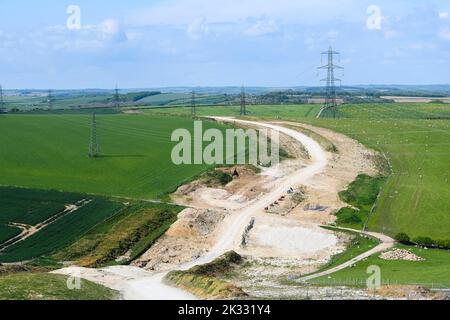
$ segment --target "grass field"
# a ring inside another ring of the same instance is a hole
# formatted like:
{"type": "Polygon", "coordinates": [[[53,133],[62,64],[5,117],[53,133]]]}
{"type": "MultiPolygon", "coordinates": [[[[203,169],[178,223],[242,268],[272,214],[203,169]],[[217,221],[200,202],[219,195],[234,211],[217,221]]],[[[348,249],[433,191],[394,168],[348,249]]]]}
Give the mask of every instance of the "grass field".
{"type": "Polygon", "coordinates": [[[80,290],[69,290],[67,287],[67,278],[63,276],[49,274],[35,273],[21,273],[1,276],[0,277],[0,300],[89,300],[112,300],[120,298],[118,292],[82,279],[80,290]]]}
{"type": "MultiPolygon", "coordinates": [[[[285,119],[288,117],[292,119],[306,119],[304,118],[314,119],[322,107],[319,105],[303,104],[305,105],[251,105],[247,106],[247,111],[249,116],[256,116],[260,118],[268,118],[273,119],[279,117],[285,119]]],[[[223,116],[238,116],[240,112],[240,106],[215,106],[211,107],[205,106],[201,106],[197,108],[197,114],[200,116],[218,115],[223,116]]],[[[156,108],[143,110],[145,113],[154,115],[157,114],[174,115],[187,116],[191,114],[191,107],[177,107],[169,108],[165,108],[156,108]]]]}
{"type": "Polygon", "coordinates": [[[377,254],[357,264],[352,268],[345,269],[329,276],[326,276],[313,280],[312,283],[324,285],[331,284],[345,284],[349,285],[356,283],[364,286],[365,282],[368,277],[367,270],[368,266],[379,266],[381,270],[382,284],[389,284],[416,285],[422,285],[428,287],[438,287],[436,286],[450,287],[450,278],[448,273],[448,269],[450,264],[450,252],[442,250],[432,249],[423,249],[399,245],[398,247],[402,249],[407,249],[420,257],[424,258],[425,261],[416,262],[404,261],[388,261],[380,259],[377,254]]]}
{"type": "MultiPolygon", "coordinates": [[[[98,115],[98,132],[102,157],[97,159],[91,159],[87,156],[90,136],[90,115],[8,115],[0,117],[0,185],[15,186],[43,189],[54,189],[66,191],[147,199],[152,199],[176,188],[180,183],[193,177],[206,169],[206,165],[189,165],[175,166],[171,160],[171,152],[174,145],[170,140],[173,130],[180,128],[193,129],[193,121],[189,118],[135,115],[98,115]]],[[[213,123],[205,122],[203,128],[224,127],[213,123]]]]}

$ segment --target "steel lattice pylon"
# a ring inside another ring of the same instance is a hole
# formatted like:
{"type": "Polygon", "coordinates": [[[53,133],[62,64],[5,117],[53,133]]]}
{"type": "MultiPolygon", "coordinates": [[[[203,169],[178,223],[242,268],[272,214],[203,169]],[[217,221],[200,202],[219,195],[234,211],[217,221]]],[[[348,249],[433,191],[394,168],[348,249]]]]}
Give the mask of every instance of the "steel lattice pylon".
{"type": "Polygon", "coordinates": [[[246,104],[246,99],[245,90],[244,86],[242,86],[241,91],[241,97],[240,95],[241,102],[240,100],[241,104],[240,114],[241,116],[245,116],[247,115],[246,104]]]}
{"type": "Polygon", "coordinates": [[[343,69],[343,67],[334,64],[334,56],[340,53],[333,51],[332,47],[330,46],[329,50],[321,54],[323,55],[327,55],[328,62],[327,65],[322,66],[317,69],[327,69],[327,78],[320,80],[326,83],[326,96],[324,105],[318,114],[316,118],[326,117],[330,117],[337,118],[338,115],[337,110],[338,102],[337,104],[336,89],[336,82],[341,82],[341,80],[335,77],[335,69],[343,69]]]}
{"type": "Polygon", "coordinates": [[[195,118],[197,114],[196,105],[196,95],[195,91],[192,91],[191,94],[191,114],[193,118],[195,118]]]}
{"type": "Polygon", "coordinates": [[[99,157],[100,153],[100,149],[97,134],[97,129],[96,114],[94,113],[92,114],[91,129],[91,134],[89,150],[89,156],[90,158],[94,158],[99,157]]]}
{"type": "Polygon", "coordinates": [[[48,108],[50,111],[53,110],[54,100],[51,88],[49,91],[48,89],[48,94],[47,98],[48,108]]]}
{"type": "Polygon", "coordinates": [[[118,86],[116,85],[114,93],[114,101],[115,107],[116,109],[120,109],[120,98],[118,86]]]}

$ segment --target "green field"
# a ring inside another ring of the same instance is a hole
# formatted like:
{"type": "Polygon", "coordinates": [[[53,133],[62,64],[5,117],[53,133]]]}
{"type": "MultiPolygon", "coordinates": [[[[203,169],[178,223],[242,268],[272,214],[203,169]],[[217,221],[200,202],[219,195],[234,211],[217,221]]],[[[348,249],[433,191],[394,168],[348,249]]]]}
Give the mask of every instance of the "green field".
{"type": "MultiPolygon", "coordinates": [[[[249,116],[254,116],[260,118],[266,118],[275,119],[279,117],[284,119],[288,118],[295,119],[306,119],[304,118],[314,119],[322,107],[319,105],[304,104],[306,105],[251,105],[247,106],[247,111],[249,116]]],[[[224,116],[238,116],[240,112],[240,106],[201,106],[197,108],[197,114],[200,116],[209,116],[213,115],[224,116]]],[[[171,108],[166,107],[162,108],[143,109],[143,112],[153,115],[159,114],[187,116],[191,115],[191,107],[173,107],[171,108]]]]}
{"type": "MultiPolygon", "coordinates": [[[[354,115],[354,119],[344,119],[337,121],[331,121],[321,120],[316,123],[343,133],[360,141],[371,148],[381,151],[387,156],[392,166],[393,173],[388,179],[382,190],[381,195],[373,216],[369,222],[369,228],[395,236],[398,232],[405,232],[412,237],[426,236],[444,240],[450,238],[450,190],[449,186],[450,168],[450,120],[434,120],[410,119],[411,116],[403,106],[396,111],[391,111],[398,118],[386,118],[380,115],[388,107],[384,105],[374,106],[350,106],[343,109],[343,113],[348,116],[354,115]]],[[[429,112],[421,115],[429,118],[443,116],[442,105],[437,110],[434,105],[429,105],[429,112]]],[[[416,106],[411,106],[413,111],[426,109],[423,106],[416,106]]],[[[446,106],[445,112],[449,112],[450,106],[446,106]]]]}
{"type": "MultiPolygon", "coordinates": [[[[0,117],[0,185],[15,186],[43,189],[55,189],[64,191],[147,199],[153,199],[169,191],[173,191],[180,183],[193,177],[206,169],[206,165],[189,165],[175,166],[171,160],[171,152],[174,145],[170,140],[173,130],[180,128],[193,129],[193,121],[189,118],[136,115],[98,115],[98,132],[102,156],[97,159],[89,159],[88,152],[90,133],[90,115],[7,115],[0,117]]],[[[203,128],[224,127],[213,123],[205,122],[203,128]]]]}
{"type": "MultiPolygon", "coordinates": [[[[103,114],[98,116],[98,127],[102,156],[95,160],[87,158],[90,129],[90,114],[6,115],[0,116],[0,185],[34,188],[29,194],[22,194],[15,189],[0,188],[0,243],[16,235],[21,231],[8,225],[12,222],[35,224],[55,214],[68,203],[79,200],[80,193],[141,199],[153,199],[173,190],[179,185],[206,170],[208,166],[174,166],[169,158],[174,144],[169,141],[173,129],[186,128],[192,131],[193,125],[190,108],[141,109],[144,114],[136,115],[103,114]],[[67,192],[59,195],[54,189],[67,192]],[[33,192],[40,192],[34,198],[33,192]]],[[[321,106],[312,105],[248,106],[249,116],[265,119],[280,119],[304,122],[341,132],[384,154],[392,167],[392,172],[384,184],[377,180],[375,188],[362,180],[354,182],[343,196],[353,205],[364,209],[359,218],[364,221],[378,188],[382,183],[381,195],[368,223],[368,228],[394,236],[401,231],[412,237],[429,236],[436,240],[450,239],[450,191],[449,185],[450,159],[450,106],[441,104],[363,104],[340,106],[340,119],[314,119],[321,106]]],[[[124,204],[101,197],[87,196],[96,200],[67,219],[62,219],[28,239],[10,248],[0,257],[0,261],[17,261],[58,252],[55,256],[63,260],[72,258],[86,265],[102,265],[114,262],[114,258],[130,249],[135,256],[150,246],[169,226],[176,211],[160,209],[120,210],[124,204]],[[141,226],[150,226],[151,231],[142,232],[141,226]]],[[[373,256],[368,262],[379,264],[385,269],[386,279],[403,283],[422,282],[439,282],[448,286],[448,277],[443,273],[448,266],[449,252],[438,250],[425,250],[418,255],[427,256],[425,263],[385,262],[373,256]]],[[[240,107],[198,107],[199,116],[215,115],[238,116],[240,107]]],[[[343,270],[341,280],[350,277],[364,277],[357,272],[365,271],[363,262],[355,269],[343,270]]],[[[224,127],[208,121],[204,127],[224,127]]],[[[358,252],[364,245],[352,247],[351,253],[358,252]]],[[[345,256],[335,257],[341,261],[345,256]]]]}
{"type": "Polygon", "coordinates": [[[102,286],[82,279],[80,290],[69,290],[67,287],[67,277],[49,274],[18,273],[20,274],[13,274],[0,276],[0,300],[89,300],[114,300],[119,298],[119,293],[115,291],[102,286]]]}
{"type": "Polygon", "coordinates": [[[336,285],[351,285],[356,283],[360,285],[364,286],[368,277],[367,270],[368,266],[379,266],[381,270],[382,284],[420,285],[427,287],[450,287],[450,279],[448,270],[450,263],[450,252],[436,249],[423,249],[411,247],[399,246],[399,248],[408,250],[426,260],[421,262],[399,261],[388,261],[380,259],[377,254],[361,262],[357,263],[355,267],[342,270],[329,276],[326,276],[313,280],[312,283],[323,285],[331,284],[336,285]]]}
{"type": "Polygon", "coordinates": [[[119,212],[123,207],[122,203],[99,197],[86,197],[86,195],[22,189],[1,187],[0,192],[2,196],[0,200],[0,224],[4,226],[9,223],[19,223],[33,226],[49,218],[58,217],[46,227],[22,241],[3,248],[2,243],[18,233],[8,235],[2,234],[3,241],[0,245],[0,262],[13,262],[29,260],[49,254],[70,244],[95,226],[105,221],[119,212]],[[64,204],[73,204],[82,199],[91,201],[73,213],[59,216],[64,209],[64,204]]]}

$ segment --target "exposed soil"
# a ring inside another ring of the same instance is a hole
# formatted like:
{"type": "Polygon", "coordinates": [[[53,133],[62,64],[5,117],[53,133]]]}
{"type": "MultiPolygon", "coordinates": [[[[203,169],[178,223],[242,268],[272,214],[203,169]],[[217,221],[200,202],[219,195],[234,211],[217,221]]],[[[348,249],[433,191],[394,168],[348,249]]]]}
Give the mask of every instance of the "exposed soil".
{"type": "MultiPolygon", "coordinates": [[[[251,262],[252,267],[245,269],[243,281],[237,279],[238,285],[248,289],[259,286],[265,282],[272,283],[266,288],[277,285],[281,279],[294,274],[299,275],[313,272],[329,261],[332,256],[343,251],[352,237],[345,233],[337,233],[320,228],[319,225],[333,223],[335,219],[333,213],[346,205],[339,198],[338,193],[343,190],[361,174],[375,175],[377,171],[373,160],[376,154],[350,138],[331,131],[304,125],[304,127],[326,138],[336,146],[339,152],[327,152],[328,162],[325,171],[303,185],[295,186],[263,212],[255,212],[252,228],[247,232],[245,242],[237,251],[251,262]]],[[[282,134],[279,142],[292,158],[284,161],[276,167],[262,169],[259,174],[245,167],[236,167],[240,176],[224,187],[207,187],[200,181],[195,181],[179,188],[171,197],[174,202],[193,207],[198,209],[187,209],[181,213],[178,222],[145,254],[133,264],[148,270],[167,271],[185,262],[200,256],[211,248],[221,231],[219,225],[226,224],[226,218],[232,216],[235,211],[245,208],[274,188],[279,180],[306,166],[310,160],[309,155],[301,145],[282,134]]],[[[299,124],[292,123],[277,122],[292,127],[299,124]]],[[[235,168],[228,168],[226,173],[232,173],[235,168]]]]}
{"type": "MultiPolygon", "coordinates": [[[[178,189],[172,198],[176,203],[192,207],[180,213],[178,220],[161,239],[133,265],[151,271],[187,270],[196,265],[207,263],[223,252],[232,248],[239,254],[245,256],[247,263],[235,270],[234,285],[243,288],[245,292],[254,297],[275,298],[286,297],[299,298],[306,289],[299,284],[285,283],[291,277],[316,271],[335,254],[342,252],[352,237],[347,234],[321,229],[319,225],[334,223],[333,213],[346,205],[339,198],[338,193],[343,190],[361,174],[375,175],[377,171],[374,163],[375,153],[365,148],[357,142],[343,135],[328,130],[295,123],[278,122],[264,126],[280,131],[281,144],[290,158],[271,168],[262,168],[259,174],[241,167],[237,168],[240,174],[229,185],[208,187],[200,181],[195,181],[178,189]],[[339,152],[325,152],[319,144],[302,134],[278,126],[302,126],[326,138],[336,146],[339,152]],[[238,239],[242,235],[244,242],[238,239]]],[[[148,280],[136,280],[134,289],[140,292],[151,285],[161,286],[162,273],[157,273],[148,280]]],[[[353,297],[370,297],[360,292],[348,295],[353,297]]],[[[320,288],[317,296],[324,293],[320,288]]],[[[253,122],[241,121],[248,124],[253,122]]]]}

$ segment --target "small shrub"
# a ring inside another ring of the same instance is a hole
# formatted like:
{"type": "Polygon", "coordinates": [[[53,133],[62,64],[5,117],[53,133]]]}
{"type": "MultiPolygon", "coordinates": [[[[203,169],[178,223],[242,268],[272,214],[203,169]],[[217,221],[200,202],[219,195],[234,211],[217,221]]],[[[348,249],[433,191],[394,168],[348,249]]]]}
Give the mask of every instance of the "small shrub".
{"type": "Polygon", "coordinates": [[[403,244],[405,244],[407,245],[411,243],[411,240],[409,236],[405,233],[400,233],[396,235],[395,239],[399,242],[403,244]]]}
{"type": "Polygon", "coordinates": [[[434,240],[429,237],[419,237],[414,239],[414,243],[421,246],[434,246],[435,244],[434,240]]]}
{"type": "Polygon", "coordinates": [[[355,209],[349,208],[348,207],[342,209],[336,214],[337,218],[337,223],[340,224],[361,224],[362,222],[361,218],[358,215],[357,211],[353,210],[355,209]]]}
{"type": "Polygon", "coordinates": [[[212,170],[207,172],[207,177],[208,179],[207,184],[210,185],[215,185],[213,184],[218,183],[223,186],[224,186],[231,182],[233,180],[232,176],[222,171],[218,170],[212,170]]]}

